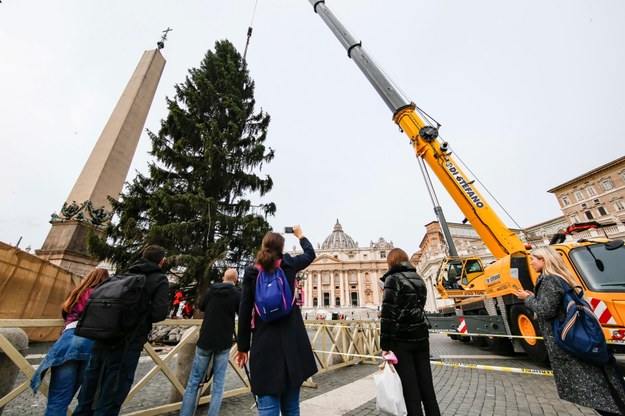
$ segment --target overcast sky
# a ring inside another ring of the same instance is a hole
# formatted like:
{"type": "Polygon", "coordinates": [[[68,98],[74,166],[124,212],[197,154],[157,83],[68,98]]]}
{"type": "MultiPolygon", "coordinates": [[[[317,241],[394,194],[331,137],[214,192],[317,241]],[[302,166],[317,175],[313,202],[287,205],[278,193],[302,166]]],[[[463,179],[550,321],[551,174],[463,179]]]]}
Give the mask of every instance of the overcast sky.
{"type": "MultiPolygon", "coordinates": [[[[522,228],[562,215],[556,200],[547,190],[624,154],[625,88],[625,3],[621,0],[583,1],[576,0],[520,1],[326,0],[327,6],[339,17],[404,94],[441,123],[441,135],[522,228]]],[[[110,1],[82,1],[4,0],[0,5],[0,142],[2,146],[0,217],[0,240],[14,245],[22,235],[21,247],[40,248],[50,229],[50,215],[60,210],[144,50],[153,49],[165,28],[172,27],[163,54],[167,61],[145,128],[156,132],[166,113],[165,99],[218,40],[228,39],[243,51],[256,0],[110,1]]],[[[307,0],[259,0],[253,24],[254,30],[247,57],[258,106],[272,116],[267,144],[276,150],[276,158],[261,172],[272,176],[275,186],[265,200],[277,203],[277,215],[269,221],[275,229],[298,222],[314,244],[323,242],[338,218],[348,234],[363,247],[382,237],[411,253],[417,250],[427,224],[436,218],[409,140],[391,120],[391,113],[307,0]]],[[[127,180],[148,166],[150,141],[143,133],[127,180]]],[[[438,183],[434,183],[448,221],[457,222],[464,218],[438,183]]],[[[486,196],[509,227],[517,226],[486,196]]]]}

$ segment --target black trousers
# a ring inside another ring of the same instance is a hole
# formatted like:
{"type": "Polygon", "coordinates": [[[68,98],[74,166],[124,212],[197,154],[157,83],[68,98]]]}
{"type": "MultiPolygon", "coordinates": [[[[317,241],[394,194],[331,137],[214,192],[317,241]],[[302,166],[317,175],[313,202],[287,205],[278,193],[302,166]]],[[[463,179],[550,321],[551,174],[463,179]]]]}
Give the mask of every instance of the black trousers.
{"type": "Polygon", "coordinates": [[[440,416],[440,413],[433,384],[432,374],[430,365],[429,340],[415,342],[395,342],[393,351],[399,361],[395,366],[402,382],[403,393],[407,408],[408,416],[420,416],[424,414],[424,410],[426,416],[440,416]]]}

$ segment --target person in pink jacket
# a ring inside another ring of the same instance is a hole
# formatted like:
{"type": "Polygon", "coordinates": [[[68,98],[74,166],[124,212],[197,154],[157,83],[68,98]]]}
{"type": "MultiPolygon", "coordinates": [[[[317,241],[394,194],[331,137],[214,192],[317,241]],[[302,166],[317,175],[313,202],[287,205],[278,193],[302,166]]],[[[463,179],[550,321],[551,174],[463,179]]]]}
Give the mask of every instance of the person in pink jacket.
{"type": "Polygon", "coordinates": [[[88,299],[96,286],[109,277],[107,269],[96,268],[87,275],[76,288],[72,290],[68,297],[62,305],[62,315],[65,320],[65,325],[61,336],[50,349],[31,380],[31,387],[34,393],[38,390],[47,370],[51,368],[51,373],[47,404],[45,416],[67,415],[67,411],[73,397],[81,386],[85,368],[90,356],[93,341],[74,335],[75,328],[85,308],[88,299]]]}

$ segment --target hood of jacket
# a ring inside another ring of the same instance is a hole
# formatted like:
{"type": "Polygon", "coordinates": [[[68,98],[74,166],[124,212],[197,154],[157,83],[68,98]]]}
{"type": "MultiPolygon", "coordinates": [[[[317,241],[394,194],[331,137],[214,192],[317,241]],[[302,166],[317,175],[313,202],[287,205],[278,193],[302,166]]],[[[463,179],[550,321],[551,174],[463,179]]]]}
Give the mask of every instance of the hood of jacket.
{"type": "Polygon", "coordinates": [[[140,258],[140,259],[133,263],[128,270],[129,272],[134,273],[150,274],[156,272],[162,272],[162,269],[160,265],[153,262],[144,258],[140,258]]]}
{"type": "Polygon", "coordinates": [[[230,296],[238,291],[234,284],[226,282],[218,282],[211,285],[210,290],[212,295],[221,297],[224,296],[230,296]]]}
{"type": "Polygon", "coordinates": [[[415,272],[416,274],[416,269],[411,263],[407,262],[402,262],[391,267],[380,279],[383,282],[385,282],[386,278],[390,275],[397,273],[406,272],[415,272]]]}

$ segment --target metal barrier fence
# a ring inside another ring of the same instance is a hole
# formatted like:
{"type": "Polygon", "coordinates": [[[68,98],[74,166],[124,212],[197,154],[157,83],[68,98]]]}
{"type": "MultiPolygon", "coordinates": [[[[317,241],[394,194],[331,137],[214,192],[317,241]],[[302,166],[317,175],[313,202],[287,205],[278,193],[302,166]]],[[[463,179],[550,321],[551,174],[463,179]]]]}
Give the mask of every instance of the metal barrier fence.
{"type": "MultiPolygon", "coordinates": [[[[381,351],[379,344],[379,323],[372,321],[310,321],[305,322],[315,357],[320,373],[346,366],[364,363],[376,364],[375,358],[381,351]]],[[[148,342],[143,349],[154,365],[140,380],[135,383],[122,407],[122,412],[126,406],[139,391],[149,387],[149,383],[157,374],[162,373],[176,390],[182,395],[184,394],[183,382],[177,378],[168,365],[184,345],[188,343],[199,330],[202,319],[176,320],[169,319],[155,324],[155,326],[183,326],[194,327],[193,331],[188,331],[178,344],[173,347],[165,356],[160,356],[148,342]]],[[[9,341],[0,332],[0,351],[8,356],[25,376],[26,380],[0,399],[0,409],[6,405],[21,394],[29,390],[29,382],[36,370],[9,341]]],[[[0,328],[30,328],[63,327],[64,321],[60,319],[0,319],[0,328]]],[[[236,349],[235,344],[230,351],[230,366],[244,386],[224,392],[224,398],[251,392],[250,385],[244,371],[237,366],[233,360],[236,349]]],[[[180,410],[181,401],[123,414],[135,416],[155,415],[180,410]]],[[[48,384],[43,380],[40,390],[47,398],[48,392],[48,384]]],[[[210,403],[210,396],[202,396],[198,404],[210,403]]],[[[314,380],[310,379],[303,384],[308,387],[316,387],[314,380]]],[[[204,391],[210,387],[212,380],[204,385],[204,391]]]]}

